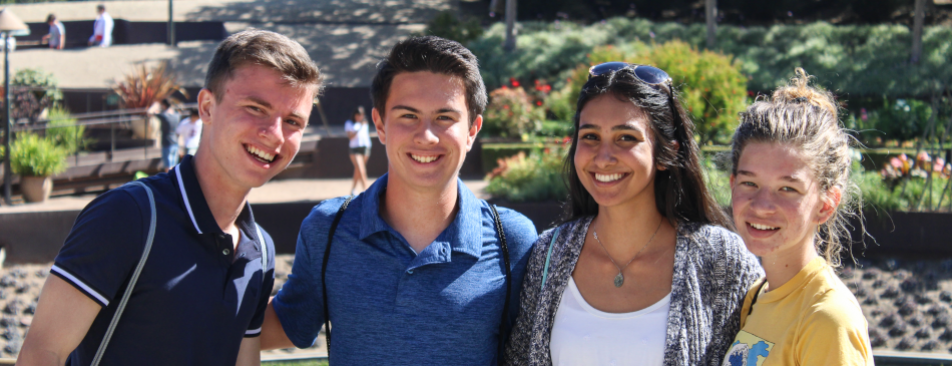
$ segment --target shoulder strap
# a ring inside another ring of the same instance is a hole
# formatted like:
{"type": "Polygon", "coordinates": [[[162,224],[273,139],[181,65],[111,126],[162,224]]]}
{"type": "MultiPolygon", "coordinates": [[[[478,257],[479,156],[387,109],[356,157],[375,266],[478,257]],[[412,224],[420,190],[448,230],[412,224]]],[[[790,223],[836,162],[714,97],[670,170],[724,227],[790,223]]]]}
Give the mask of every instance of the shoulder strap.
{"type": "Polygon", "coordinates": [[[490,205],[491,210],[493,211],[494,219],[500,241],[500,245],[504,264],[505,278],[506,288],[504,306],[502,312],[502,317],[500,325],[497,351],[501,361],[503,353],[505,341],[504,336],[508,320],[508,312],[510,304],[511,286],[511,275],[510,260],[506,237],[500,218],[495,205],[490,205]]]}
{"type": "Polygon", "coordinates": [[[261,227],[255,222],[256,232],[257,230],[257,236],[260,241],[261,247],[261,256],[262,280],[264,281],[268,266],[268,261],[269,249],[266,241],[263,235],[261,227]]]}
{"type": "Polygon", "coordinates": [[[331,333],[329,322],[329,314],[326,284],[326,273],[332,241],[337,227],[346,209],[354,196],[348,196],[337,212],[333,220],[329,231],[326,245],[322,263],[321,277],[322,287],[322,293],[325,336],[327,346],[328,360],[330,357],[331,333]]]}
{"type": "Polygon", "coordinates": [[[103,338],[90,366],[98,366],[116,327],[125,308],[139,276],[149,255],[153,242],[156,226],[156,209],[152,190],[145,184],[139,181],[134,181],[129,184],[134,184],[140,186],[144,189],[148,196],[151,214],[150,225],[144,250],[139,262],[132,275],[127,286],[120,302],[103,338]]]}
{"type": "Polygon", "coordinates": [[[560,227],[556,227],[550,242],[547,252],[543,273],[540,289],[541,292],[544,287],[545,283],[547,279],[547,275],[551,256],[553,248],[558,237],[560,231],[560,227]]]}
{"type": "Polygon", "coordinates": [[[745,296],[745,300],[742,308],[741,315],[741,320],[740,324],[742,328],[745,325],[747,317],[752,313],[753,307],[756,302],[763,287],[767,282],[765,277],[760,279],[756,282],[754,287],[753,285],[754,291],[752,296],[745,296]],[[749,298],[749,304],[747,303],[749,298]]]}

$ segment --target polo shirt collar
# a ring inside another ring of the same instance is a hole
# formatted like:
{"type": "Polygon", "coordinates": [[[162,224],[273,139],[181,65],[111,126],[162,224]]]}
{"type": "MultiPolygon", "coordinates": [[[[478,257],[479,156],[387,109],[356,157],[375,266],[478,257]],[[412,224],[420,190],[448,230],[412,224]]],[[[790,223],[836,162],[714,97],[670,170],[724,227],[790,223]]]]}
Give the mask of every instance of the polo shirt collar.
{"type": "MultiPolygon", "coordinates": [[[[193,227],[198,234],[222,234],[223,232],[211,212],[195,173],[194,157],[188,155],[179,164],[174,167],[170,173],[174,178],[176,186],[179,191],[187,215],[193,227]]],[[[256,243],[261,239],[257,237],[257,231],[254,225],[254,217],[249,204],[245,202],[244,207],[237,218],[236,225],[245,233],[253,238],[256,243]]]]}
{"type": "MultiPolygon", "coordinates": [[[[463,253],[477,257],[481,256],[483,243],[482,236],[482,210],[480,202],[461,180],[457,178],[457,186],[459,210],[455,218],[445,230],[436,238],[435,242],[448,242],[453,251],[463,253]]],[[[362,241],[376,233],[394,231],[380,216],[380,200],[387,187],[389,172],[376,180],[367,191],[360,195],[361,205],[359,237],[362,241]]]]}

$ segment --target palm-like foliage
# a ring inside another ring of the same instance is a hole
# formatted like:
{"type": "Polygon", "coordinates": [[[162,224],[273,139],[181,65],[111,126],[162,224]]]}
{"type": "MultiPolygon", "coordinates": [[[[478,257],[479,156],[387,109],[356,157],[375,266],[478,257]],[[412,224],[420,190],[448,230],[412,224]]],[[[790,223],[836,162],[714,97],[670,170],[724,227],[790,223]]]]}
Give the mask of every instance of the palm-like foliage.
{"type": "Polygon", "coordinates": [[[123,107],[133,109],[150,107],[155,103],[170,96],[176,92],[188,97],[186,90],[177,82],[177,78],[168,71],[168,62],[163,62],[149,69],[145,64],[138,64],[132,73],[126,75],[123,80],[118,81],[111,87],[119,96],[123,107]]]}

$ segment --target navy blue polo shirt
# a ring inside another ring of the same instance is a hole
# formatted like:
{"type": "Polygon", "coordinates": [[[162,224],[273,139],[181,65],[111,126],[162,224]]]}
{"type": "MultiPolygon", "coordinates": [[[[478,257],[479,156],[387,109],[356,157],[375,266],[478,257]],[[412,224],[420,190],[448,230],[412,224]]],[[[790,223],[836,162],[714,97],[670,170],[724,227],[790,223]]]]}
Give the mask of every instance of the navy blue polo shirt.
{"type": "MultiPolygon", "coordinates": [[[[403,237],[381,218],[378,204],[387,187],[386,174],[350,203],[336,231],[326,271],[329,313],[332,329],[331,361],[341,365],[494,365],[499,337],[499,329],[506,293],[504,266],[492,211],[486,202],[477,198],[458,180],[458,213],[450,225],[422,252],[416,253],[403,237]]],[[[274,308],[288,337],[298,348],[313,345],[324,321],[321,285],[322,262],[329,228],[344,198],[335,198],[317,205],[303,223],[299,236],[292,273],[273,301],[274,308]]],[[[530,249],[538,236],[534,226],[525,216],[509,209],[498,208],[507,240],[511,264],[512,286],[508,324],[512,324],[518,312],[519,296],[530,249]]]]}
{"type": "MultiPolygon", "coordinates": [[[[274,246],[266,232],[259,238],[250,206],[246,204],[236,222],[241,234],[236,252],[231,236],[221,230],[211,213],[194,172],[194,159],[187,157],[170,172],[141,180],[153,190],[157,213],[157,223],[153,244],[149,256],[102,360],[104,365],[235,365],[242,338],[259,336],[268,299],[273,288],[274,246]],[[262,238],[268,251],[266,271],[262,271],[262,238]]],[[[50,272],[66,281],[103,307],[79,346],[70,355],[66,365],[89,365],[95,354],[143,252],[151,216],[147,194],[141,186],[125,185],[101,195],[84,208],[78,217],[50,272]]]]}

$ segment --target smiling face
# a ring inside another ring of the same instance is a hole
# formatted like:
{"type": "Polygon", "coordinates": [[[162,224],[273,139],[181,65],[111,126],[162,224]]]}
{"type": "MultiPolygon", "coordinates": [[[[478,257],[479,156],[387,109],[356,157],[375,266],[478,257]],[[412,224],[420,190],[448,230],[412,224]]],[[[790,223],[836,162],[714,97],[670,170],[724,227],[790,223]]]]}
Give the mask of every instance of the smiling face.
{"type": "Polygon", "coordinates": [[[204,123],[202,139],[196,158],[203,171],[230,188],[247,189],[261,186],[287,167],[299,150],[301,139],[310,114],[314,93],[313,88],[291,86],[278,71],[263,66],[251,64],[237,67],[230,78],[222,84],[221,101],[216,100],[214,93],[206,89],[201,90],[198,100],[200,115],[204,123]]]}
{"type": "Polygon", "coordinates": [[[744,147],[737,165],[736,175],[731,177],[733,215],[737,230],[751,252],[761,258],[809,255],[815,253],[814,236],[819,225],[829,219],[835,208],[835,203],[831,205],[825,198],[803,152],[786,144],[753,142],[744,147]]]}
{"type": "Polygon", "coordinates": [[[623,204],[634,204],[640,207],[650,207],[655,210],[654,183],[656,172],[654,160],[654,139],[647,117],[642,110],[630,102],[620,100],[614,95],[609,93],[594,98],[584,106],[579,118],[578,141],[574,159],[577,174],[583,186],[600,206],[605,207],[623,204]]]}
{"type": "Polygon", "coordinates": [[[466,154],[471,148],[482,122],[482,116],[477,116],[474,122],[470,124],[464,84],[460,78],[423,71],[398,74],[393,78],[383,117],[375,107],[372,115],[381,143],[385,145],[389,162],[389,185],[397,184],[412,189],[456,189],[455,181],[466,154]]]}

